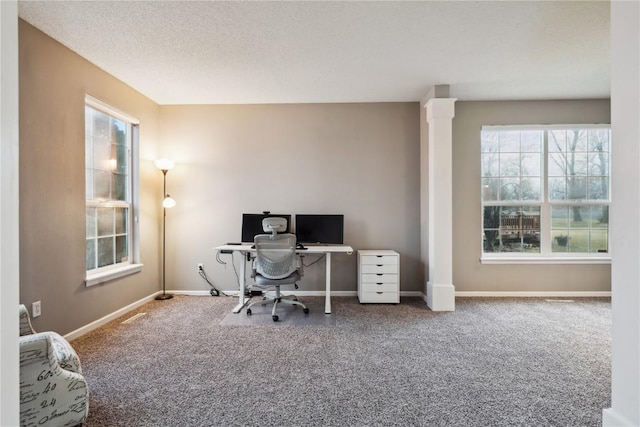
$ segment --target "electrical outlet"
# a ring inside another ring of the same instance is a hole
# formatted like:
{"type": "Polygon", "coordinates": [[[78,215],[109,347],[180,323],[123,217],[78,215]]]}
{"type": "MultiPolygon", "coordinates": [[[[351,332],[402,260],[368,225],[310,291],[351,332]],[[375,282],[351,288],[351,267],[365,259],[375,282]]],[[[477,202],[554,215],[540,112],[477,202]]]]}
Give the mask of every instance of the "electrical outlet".
{"type": "Polygon", "coordinates": [[[37,317],[41,315],[41,301],[37,301],[32,303],[32,317],[37,317]]]}
{"type": "Polygon", "coordinates": [[[197,266],[197,272],[199,273],[204,271],[204,268],[203,263],[198,263],[197,266]]]}

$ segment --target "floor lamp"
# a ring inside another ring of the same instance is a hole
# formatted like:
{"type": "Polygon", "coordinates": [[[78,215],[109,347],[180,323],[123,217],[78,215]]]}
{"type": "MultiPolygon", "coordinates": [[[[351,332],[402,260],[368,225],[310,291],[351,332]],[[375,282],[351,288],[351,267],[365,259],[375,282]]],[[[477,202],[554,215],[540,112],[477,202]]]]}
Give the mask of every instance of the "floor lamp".
{"type": "Polygon", "coordinates": [[[174,166],[174,162],[171,160],[165,159],[155,160],[156,167],[162,171],[163,175],[163,200],[162,204],[163,208],[163,220],[162,243],[162,294],[156,295],[155,300],[165,300],[173,298],[173,294],[167,294],[165,284],[165,268],[166,264],[165,260],[166,248],[166,209],[174,207],[176,205],[176,201],[166,192],[166,176],[168,171],[174,166]]]}

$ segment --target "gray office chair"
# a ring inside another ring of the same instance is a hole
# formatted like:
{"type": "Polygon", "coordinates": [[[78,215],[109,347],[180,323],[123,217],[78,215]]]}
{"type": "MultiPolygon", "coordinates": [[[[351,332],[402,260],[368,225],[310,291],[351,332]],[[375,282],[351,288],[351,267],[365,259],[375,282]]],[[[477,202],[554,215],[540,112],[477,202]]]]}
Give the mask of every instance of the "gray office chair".
{"type": "Polygon", "coordinates": [[[271,234],[259,234],[254,237],[254,243],[256,251],[256,256],[253,262],[252,276],[259,288],[274,288],[276,294],[272,297],[265,297],[261,300],[253,302],[247,306],[246,315],[252,315],[251,306],[258,304],[264,305],[273,302],[272,317],[273,321],[278,321],[277,308],[279,303],[303,307],[304,314],[308,314],[309,310],[306,305],[298,301],[294,295],[282,296],[280,290],[280,285],[293,285],[298,288],[296,283],[303,275],[303,265],[296,253],[296,236],[292,234],[277,234],[286,230],[287,223],[286,218],[270,217],[263,219],[262,223],[264,232],[271,232],[271,234]]]}

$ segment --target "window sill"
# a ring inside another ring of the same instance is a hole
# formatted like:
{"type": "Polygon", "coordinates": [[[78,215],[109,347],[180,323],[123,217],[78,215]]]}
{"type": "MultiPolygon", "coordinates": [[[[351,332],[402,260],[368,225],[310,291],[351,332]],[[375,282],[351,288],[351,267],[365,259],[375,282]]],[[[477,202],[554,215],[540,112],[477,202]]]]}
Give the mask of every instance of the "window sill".
{"type": "Polygon", "coordinates": [[[86,287],[88,287],[100,284],[123,277],[140,272],[142,270],[143,264],[130,264],[128,265],[101,272],[89,274],[86,276],[85,283],[86,287]]]}
{"type": "Polygon", "coordinates": [[[480,257],[480,262],[483,264],[547,264],[545,265],[554,264],[611,264],[611,256],[603,257],[558,256],[554,257],[534,257],[530,256],[526,257],[500,257],[496,256],[488,257],[480,257]]]}

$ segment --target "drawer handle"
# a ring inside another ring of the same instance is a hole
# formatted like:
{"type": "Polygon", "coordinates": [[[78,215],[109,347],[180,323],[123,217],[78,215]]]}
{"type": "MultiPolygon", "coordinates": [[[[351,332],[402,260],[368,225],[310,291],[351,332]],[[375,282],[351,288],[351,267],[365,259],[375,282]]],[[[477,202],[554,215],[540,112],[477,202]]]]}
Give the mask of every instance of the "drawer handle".
{"type": "Polygon", "coordinates": [[[380,264],[375,265],[378,267],[382,267],[384,265],[380,264]]]}
{"type": "Polygon", "coordinates": [[[379,285],[383,285],[383,283],[382,282],[378,282],[375,284],[379,285]]]}
{"type": "Polygon", "coordinates": [[[375,292],[378,294],[383,294],[383,292],[375,292]]]}
{"type": "Polygon", "coordinates": [[[380,273],[375,274],[378,276],[382,276],[384,274],[380,273]]]}
{"type": "Polygon", "coordinates": [[[384,256],[382,255],[376,255],[376,257],[381,258],[384,256]]]}

